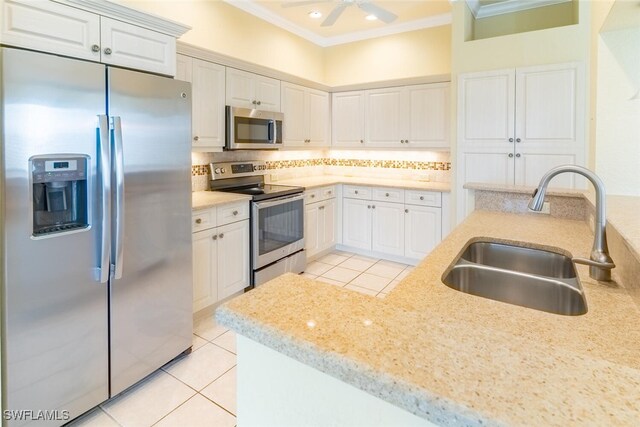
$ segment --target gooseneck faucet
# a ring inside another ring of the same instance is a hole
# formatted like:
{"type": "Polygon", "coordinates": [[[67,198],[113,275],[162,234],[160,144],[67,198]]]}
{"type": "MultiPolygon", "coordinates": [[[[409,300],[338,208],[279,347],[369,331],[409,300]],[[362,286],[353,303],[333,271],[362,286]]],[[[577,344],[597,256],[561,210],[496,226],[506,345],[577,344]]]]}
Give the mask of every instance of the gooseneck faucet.
{"type": "Polygon", "coordinates": [[[528,205],[529,209],[536,211],[541,211],[543,206],[546,190],[551,179],[560,173],[571,172],[584,176],[594,185],[596,193],[595,220],[594,240],[592,250],[590,255],[590,259],[580,258],[572,258],[575,263],[590,265],[589,274],[591,278],[600,281],[611,281],[611,270],[615,265],[609,254],[607,245],[606,234],[606,221],[605,188],[601,179],[594,173],[588,169],[580,166],[570,165],[563,165],[550,170],[543,176],[528,205]]]}

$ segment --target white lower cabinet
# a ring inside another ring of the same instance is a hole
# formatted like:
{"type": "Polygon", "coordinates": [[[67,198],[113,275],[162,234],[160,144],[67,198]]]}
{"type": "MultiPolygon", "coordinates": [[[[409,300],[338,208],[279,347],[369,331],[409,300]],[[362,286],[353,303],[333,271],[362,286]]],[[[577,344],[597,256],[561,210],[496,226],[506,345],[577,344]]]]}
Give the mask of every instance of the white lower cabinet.
{"type": "Polygon", "coordinates": [[[249,236],[248,201],[235,204],[194,212],[194,231],[192,239],[193,251],[193,281],[194,291],[193,310],[196,312],[240,291],[249,286],[249,236]],[[238,214],[234,217],[235,222],[227,221],[217,225],[218,219],[225,217],[217,214],[216,210],[224,212],[227,207],[238,214]]]}
{"type": "Polygon", "coordinates": [[[442,201],[441,193],[426,191],[377,188],[372,189],[365,187],[345,186],[343,204],[343,232],[342,245],[346,248],[353,248],[371,252],[375,256],[387,255],[393,258],[402,258],[418,260],[427,255],[442,239],[442,201]],[[366,199],[350,197],[359,197],[365,195],[366,199]],[[396,200],[395,202],[385,200],[396,200]]]}
{"type": "Polygon", "coordinates": [[[333,247],[336,243],[336,202],[334,197],[335,193],[333,187],[327,187],[326,191],[320,190],[313,190],[307,199],[307,203],[305,207],[305,249],[307,252],[307,257],[311,257],[333,247]],[[314,200],[320,199],[319,202],[314,200]]]}

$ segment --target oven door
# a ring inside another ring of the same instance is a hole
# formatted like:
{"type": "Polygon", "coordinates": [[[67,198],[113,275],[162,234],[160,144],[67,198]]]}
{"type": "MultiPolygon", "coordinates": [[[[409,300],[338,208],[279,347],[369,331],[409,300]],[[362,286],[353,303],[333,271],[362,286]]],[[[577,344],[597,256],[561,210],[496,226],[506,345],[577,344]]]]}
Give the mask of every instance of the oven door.
{"type": "Polygon", "coordinates": [[[259,202],[252,202],[252,265],[254,270],[268,265],[304,248],[304,197],[302,193],[259,202]]]}
{"type": "Polygon", "coordinates": [[[226,112],[227,123],[226,130],[226,149],[230,150],[245,149],[279,149],[282,145],[282,129],[283,113],[271,112],[226,106],[226,112]]]}

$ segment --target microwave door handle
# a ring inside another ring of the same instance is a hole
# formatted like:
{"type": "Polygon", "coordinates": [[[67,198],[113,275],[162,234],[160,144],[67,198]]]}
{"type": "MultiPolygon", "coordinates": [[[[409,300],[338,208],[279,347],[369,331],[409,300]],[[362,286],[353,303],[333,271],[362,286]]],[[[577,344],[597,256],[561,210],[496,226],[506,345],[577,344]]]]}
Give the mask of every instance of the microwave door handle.
{"type": "Polygon", "coordinates": [[[112,277],[115,279],[121,279],[123,270],[123,250],[124,228],[124,193],[125,189],[124,174],[123,147],[123,142],[121,122],[121,117],[112,117],[112,126],[114,138],[114,144],[113,167],[115,182],[114,186],[115,196],[113,224],[112,268],[112,277]]]}
{"type": "Polygon", "coordinates": [[[99,151],[98,156],[98,169],[100,176],[100,185],[99,192],[101,212],[101,220],[99,264],[95,271],[95,280],[100,283],[105,283],[109,280],[110,264],[110,256],[111,234],[110,226],[111,206],[111,181],[110,148],[109,128],[108,117],[105,115],[98,115],[98,147],[99,151]]]}
{"type": "Polygon", "coordinates": [[[268,140],[271,144],[275,143],[276,139],[276,134],[277,132],[274,120],[269,120],[268,123],[268,140]]]}
{"type": "Polygon", "coordinates": [[[278,137],[278,132],[276,123],[273,119],[272,121],[273,134],[273,138],[272,143],[275,144],[277,143],[278,137]]]}

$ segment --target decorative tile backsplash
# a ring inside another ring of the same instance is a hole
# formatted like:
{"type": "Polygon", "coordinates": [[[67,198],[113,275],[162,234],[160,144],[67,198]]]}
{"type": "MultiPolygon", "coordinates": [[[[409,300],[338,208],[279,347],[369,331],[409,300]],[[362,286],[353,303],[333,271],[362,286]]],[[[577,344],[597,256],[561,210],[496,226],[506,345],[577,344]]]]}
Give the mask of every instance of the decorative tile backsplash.
{"type": "MultiPolygon", "coordinates": [[[[397,169],[432,171],[449,171],[451,168],[451,162],[428,162],[397,160],[381,160],[357,159],[315,158],[315,159],[283,160],[266,161],[267,169],[272,170],[295,168],[317,166],[336,166],[351,167],[374,168],[397,169]]],[[[209,172],[209,165],[192,165],[192,176],[206,176],[209,172]]]]}

